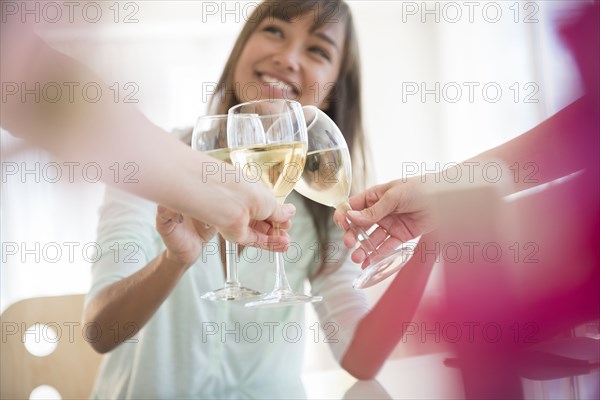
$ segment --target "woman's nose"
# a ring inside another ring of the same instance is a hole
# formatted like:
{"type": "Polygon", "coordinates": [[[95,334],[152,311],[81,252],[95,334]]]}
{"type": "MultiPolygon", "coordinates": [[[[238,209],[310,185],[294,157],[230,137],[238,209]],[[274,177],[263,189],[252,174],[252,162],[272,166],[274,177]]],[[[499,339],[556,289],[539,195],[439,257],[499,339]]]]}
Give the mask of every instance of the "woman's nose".
{"type": "Polygon", "coordinates": [[[285,46],[279,49],[273,56],[273,61],[276,65],[285,70],[291,72],[296,72],[299,68],[300,64],[299,57],[299,53],[298,49],[294,46],[285,46]]]}

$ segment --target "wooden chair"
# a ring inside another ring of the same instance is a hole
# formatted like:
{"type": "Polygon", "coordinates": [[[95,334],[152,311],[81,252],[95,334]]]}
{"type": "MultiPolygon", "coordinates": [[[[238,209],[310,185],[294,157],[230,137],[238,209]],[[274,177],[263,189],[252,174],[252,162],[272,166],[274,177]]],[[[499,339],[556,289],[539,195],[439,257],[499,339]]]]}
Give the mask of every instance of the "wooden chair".
{"type": "Polygon", "coordinates": [[[47,385],[55,388],[63,399],[83,399],[89,397],[101,358],[84,339],[82,334],[83,328],[81,321],[84,295],[70,295],[68,296],[33,298],[17,302],[6,309],[0,318],[2,329],[2,333],[0,357],[1,361],[0,378],[0,399],[28,399],[35,388],[41,385],[47,385]],[[48,327],[37,329],[37,336],[32,333],[27,333],[27,342],[43,340],[43,337],[48,337],[50,342],[56,342],[56,349],[47,356],[39,357],[30,353],[25,346],[24,339],[25,331],[37,323],[53,327],[58,335],[50,335],[48,327]]]}

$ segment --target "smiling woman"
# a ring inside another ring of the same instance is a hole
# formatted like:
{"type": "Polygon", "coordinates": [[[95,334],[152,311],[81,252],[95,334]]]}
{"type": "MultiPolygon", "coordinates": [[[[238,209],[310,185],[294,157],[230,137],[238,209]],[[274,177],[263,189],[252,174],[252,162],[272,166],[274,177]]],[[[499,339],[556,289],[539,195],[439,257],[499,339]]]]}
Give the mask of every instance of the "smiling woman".
{"type": "MultiPolygon", "coordinates": [[[[289,386],[300,381],[305,337],[300,334],[289,338],[290,327],[304,327],[304,308],[292,307],[253,310],[235,302],[219,303],[205,302],[200,298],[205,292],[223,286],[223,245],[216,239],[209,239],[203,229],[186,220],[162,226],[156,216],[156,205],[110,190],[102,207],[98,241],[102,247],[135,242],[140,248],[134,263],[104,257],[94,264],[91,290],[86,299],[85,322],[99,324],[103,331],[133,325],[139,329],[135,343],[125,342],[128,333],[122,331],[118,340],[107,336],[90,343],[96,350],[107,353],[93,395],[98,398],[158,397],[162,398],[215,396],[234,386],[239,391],[277,379],[289,386]],[[247,336],[246,327],[275,326],[274,340],[238,340],[247,336]],[[205,326],[244,327],[239,333],[211,335],[202,343],[198,341],[199,328],[205,326]],[[178,260],[197,260],[183,263],[170,257],[177,250],[178,260]],[[189,249],[185,255],[180,249],[189,249]]],[[[356,157],[363,152],[359,60],[352,18],[347,4],[341,1],[299,1],[263,2],[248,19],[229,57],[211,104],[212,114],[225,114],[230,107],[247,100],[294,97],[304,105],[314,105],[325,111],[341,126],[349,144],[353,143],[356,157]]],[[[352,289],[351,281],[359,271],[358,266],[349,261],[341,243],[341,232],[333,224],[330,209],[292,193],[289,199],[298,210],[289,234],[294,240],[291,259],[286,258],[288,278],[293,292],[304,291],[305,282],[310,280],[313,294],[325,299],[314,307],[321,325],[334,331],[330,346],[338,362],[342,359],[356,326],[368,309],[364,294],[352,289]]],[[[273,254],[263,252],[251,257],[245,248],[239,261],[239,279],[251,287],[264,292],[270,289],[273,273],[273,254]]]]}
{"type": "MultiPolygon", "coordinates": [[[[229,108],[246,101],[273,98],[285,98],[298,101],[303,105],[314,105],[325,111],[341,130],[351,152],[353,168],[353,192],[365,187],[368,149],[363,129],[362,112],[361,66],[356,32],[352,14],[347,4],[342,1],[315,0],[301,1],[288,0],[279,2],[265,2],[259,5],[248,18],[233,47],[217,85],[215,93],[209,104],[209,111],[214,114],[225,114],[229,108]]],[[[327,248],[329,240],[331,209],[304,198],[304,206],[308,209],[317,230],[318,246],[327,248]]]]}

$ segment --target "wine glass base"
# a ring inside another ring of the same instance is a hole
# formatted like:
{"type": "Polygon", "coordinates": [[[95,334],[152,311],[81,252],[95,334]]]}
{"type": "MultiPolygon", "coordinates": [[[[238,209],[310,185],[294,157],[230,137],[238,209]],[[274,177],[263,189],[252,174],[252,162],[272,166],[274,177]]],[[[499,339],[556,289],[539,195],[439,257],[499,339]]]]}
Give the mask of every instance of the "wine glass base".
{"type": "Polygon", "coordinates": [[[372,264],[363,270],[361,274],[354,279],[353,284],[353,289],[364,289],[372,286],[378,283],[392,275],[398,271],[409,261],[413,254],[415,245],[405,244],[404,245],[392,253],[380,259],[375,259],[372,264]]]}
{"type": "Polygon", "coordinates": [[[230,286],[231,287],[226,287],[209,292],[200,297],[204,300],[215,301],[224,301],[241,300],[245,300],[254,298],[259,297],[263,295],[263,293],[255,290],[244,287],[230,286]]]}
{"type": "Polygon", "coordinates": [[[245,307],[251,308],[255,308],[276,307],[310,303],[314,302],[318,302],[322,300],[322,296],[312,296],[301,294],[296,294],[290,291],[276,291],[266,295],[259,299],[245,303],[245,307]]]}

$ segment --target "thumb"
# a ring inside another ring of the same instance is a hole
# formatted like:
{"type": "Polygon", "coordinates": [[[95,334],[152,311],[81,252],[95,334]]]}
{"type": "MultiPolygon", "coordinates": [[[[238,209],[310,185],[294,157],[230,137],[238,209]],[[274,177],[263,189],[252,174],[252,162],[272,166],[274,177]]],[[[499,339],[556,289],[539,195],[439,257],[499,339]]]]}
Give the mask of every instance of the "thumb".
{"type": "Polygon", "coordinates": [[[161,205],[157,205],[157,216],[156,220],[158,225],[168,225],[174,222],[179,223],[183,222],[183,215],[177,212],[165,207],[161,205]]]}
{"type": "Polygon", "coordinates": [[[290,220],[294,216],[296,212],[296,208],[293,204],[287,203],[289,204],[278,205],[273,212],[269,217],[268,220],[274,223],[284,223],[290,220]]]}
{"type": "Polygon", "coordinates": [[[395,207],[395,203],[391,197],[386,193],[375,203],[371,206],[359,211],[355,210],[348,211],[347,216],[355,223],[365,226],[370,226],[381,220],[394,211],[395,207]]]}

